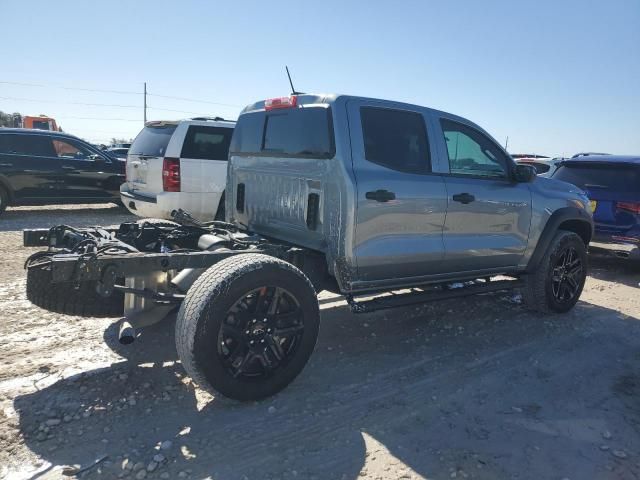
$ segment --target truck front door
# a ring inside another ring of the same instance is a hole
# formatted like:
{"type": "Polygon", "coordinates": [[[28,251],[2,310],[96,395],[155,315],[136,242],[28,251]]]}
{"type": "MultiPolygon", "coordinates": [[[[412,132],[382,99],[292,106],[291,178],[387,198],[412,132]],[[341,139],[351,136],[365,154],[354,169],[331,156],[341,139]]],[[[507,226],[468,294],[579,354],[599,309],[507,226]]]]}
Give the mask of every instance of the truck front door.
{"type": "Polygon", "coordinates": [[[447,214],[444,228],[445,264],[448,272],[466,272],[501,269],[517,266],[523,256],[528,240],[531,218],[531,192],[527,183],[518,183],[512,180],[512,162],[504,151],[488,136],[473,126],[455,119],[441,118],[435,123],[440,130],[437,140],[449,170],[445,177],[448,200],[447,214]]]}
{"type": "Polygon", "coordinates": [[[389,286],[415,282],[416,278],[441,272],[444,254],[443,231],[446,209],[446,193],[444,179],[431,173],[431,159],[435,157],[435,150],[428,138],[425,115],[418,109],[412,110],[403,105],[371,100],[351,100],[347,104],[352,154],[352,164],[357,187],[356,196],[356,221],[354,241],[354,253],[357,265],[357,283],[362,287],[389,286]]]}

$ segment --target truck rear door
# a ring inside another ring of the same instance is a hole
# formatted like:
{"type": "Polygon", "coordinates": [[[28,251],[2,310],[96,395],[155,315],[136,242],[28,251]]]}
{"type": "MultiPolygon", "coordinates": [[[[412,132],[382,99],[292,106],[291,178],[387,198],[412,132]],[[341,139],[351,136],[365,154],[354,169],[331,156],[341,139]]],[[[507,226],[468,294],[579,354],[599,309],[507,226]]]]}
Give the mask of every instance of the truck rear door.
{"type": "Polygon", "coordinates": [[[369,100],[354,99],[347,103],[354,175],[357,183],[356,218],[354,253],[356,258],[358,282],[365,288],[368,282],[390,285],[415,282],[416,277],[424,277],[442,272],[441,262],[444,256],[443,229],[447,205],[445,183],[441,176],[432,174],[431,159],[436,157],[428,134],[426,118],[419,109],[412,110],[403,105],[369,100]]]}

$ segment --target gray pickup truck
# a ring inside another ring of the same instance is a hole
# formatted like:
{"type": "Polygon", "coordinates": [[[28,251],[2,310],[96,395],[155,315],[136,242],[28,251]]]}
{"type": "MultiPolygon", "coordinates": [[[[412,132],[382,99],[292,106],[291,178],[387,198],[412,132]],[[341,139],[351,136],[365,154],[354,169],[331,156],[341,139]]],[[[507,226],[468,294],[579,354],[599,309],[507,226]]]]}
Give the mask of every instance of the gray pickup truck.
{"type": "Polygon", "coordinates": [[[226,222],[199,223],[186,212],[175,212],[174,222],[152,219],[123,224],[116,228],[77,228],[62,226],[24,232],[25,246],[49,246],[28,260],[27,296],[33,303],[53,311],[91,316],[121,316],[120,341],[131,343],[140,327],[159,321],[179,305],[175,344],[184,367],[197,384],[238,400],[254,400],[276,394],[300,373],[315,348],[320,320],[317,292],[327,290],[343,294],[355,314],[471,294],[519,288],[527,308],[546,314],[570,311],[580,296],[587,273],[587,248],[593,228],[589,199],[578,188],[566,183],[538,177],[530,166],[517,164],[484,130],[464,118],[416,105],[342,95],[300,95],[263,100],[245,108],[239,117],[230,148],[226,196],[226,222]]]}

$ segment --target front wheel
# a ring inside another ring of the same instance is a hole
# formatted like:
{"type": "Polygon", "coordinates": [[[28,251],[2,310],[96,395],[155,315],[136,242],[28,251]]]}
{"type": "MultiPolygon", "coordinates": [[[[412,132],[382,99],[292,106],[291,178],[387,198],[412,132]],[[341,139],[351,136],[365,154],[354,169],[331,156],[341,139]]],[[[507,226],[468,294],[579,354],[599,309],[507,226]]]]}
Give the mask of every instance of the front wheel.
{"type": "Polygon", "coordinates": [[[239,254],[221,261],[204,272],[189,290],[178,314],[176,326],[176,345],[183,367],[196,383],[205,388],[216,391],[229,398],[244,401],[266,398],[285,388],[304,368],[315,346],[319,328],[319,307],[314,288],[305,275],[293,265],[276,258],[260,254],[239,254]]]}
{"type": "Polygon", "coordinates": [[[582,292],[587,274],[587,251],[584,242],[577,234],[567,231],[558,231],[536,271],[526,277],[523,292],[525,304],[530,310],[546,313],[563,313],[569,311],[577,302],[582,292]]]}

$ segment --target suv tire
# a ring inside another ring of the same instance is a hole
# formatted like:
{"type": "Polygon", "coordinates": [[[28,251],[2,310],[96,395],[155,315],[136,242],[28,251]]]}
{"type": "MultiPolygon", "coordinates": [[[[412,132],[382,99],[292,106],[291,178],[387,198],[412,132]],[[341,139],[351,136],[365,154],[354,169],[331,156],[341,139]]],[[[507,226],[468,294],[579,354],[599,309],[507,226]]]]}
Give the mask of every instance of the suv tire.
{"type": "Polygon", "coordinates": [[[122,317],[124,309],[124,293],[115,290],[109,297],[102,297],[96,292],[97,281],[84,281],[79,284],[78,288],[71,282],[52,283],[51,261],[41,259],[27,266],[27,299],[32,303],[49,311],[65,314],[92,317],[122,317]]]}
{"type": "Polygon", "coordinates": [[[526,276],[523,291],[524,302],[526,307],[531,310],[543,313],[563,313],[569,311],[577,302],[583,289],[587,272],[587,251],[583,240],[574,232],[560,230],[555,235],[545,255],[542,259],[536,271],[526,276]]]}
{"type": "Polygon", "coordinates": [[[258,400],[275,394],[287,386],[303,369],[315,347],[319,328],[319,307],[314,288],[306,276],[294,266],[282,260],[262,254],[240,254],[221,261],[204,272],[189,290],[177,316],[176,329],[176,342],[178,354],[186,371],[197,384],[206,389],[240,401],[258,400]]]}

